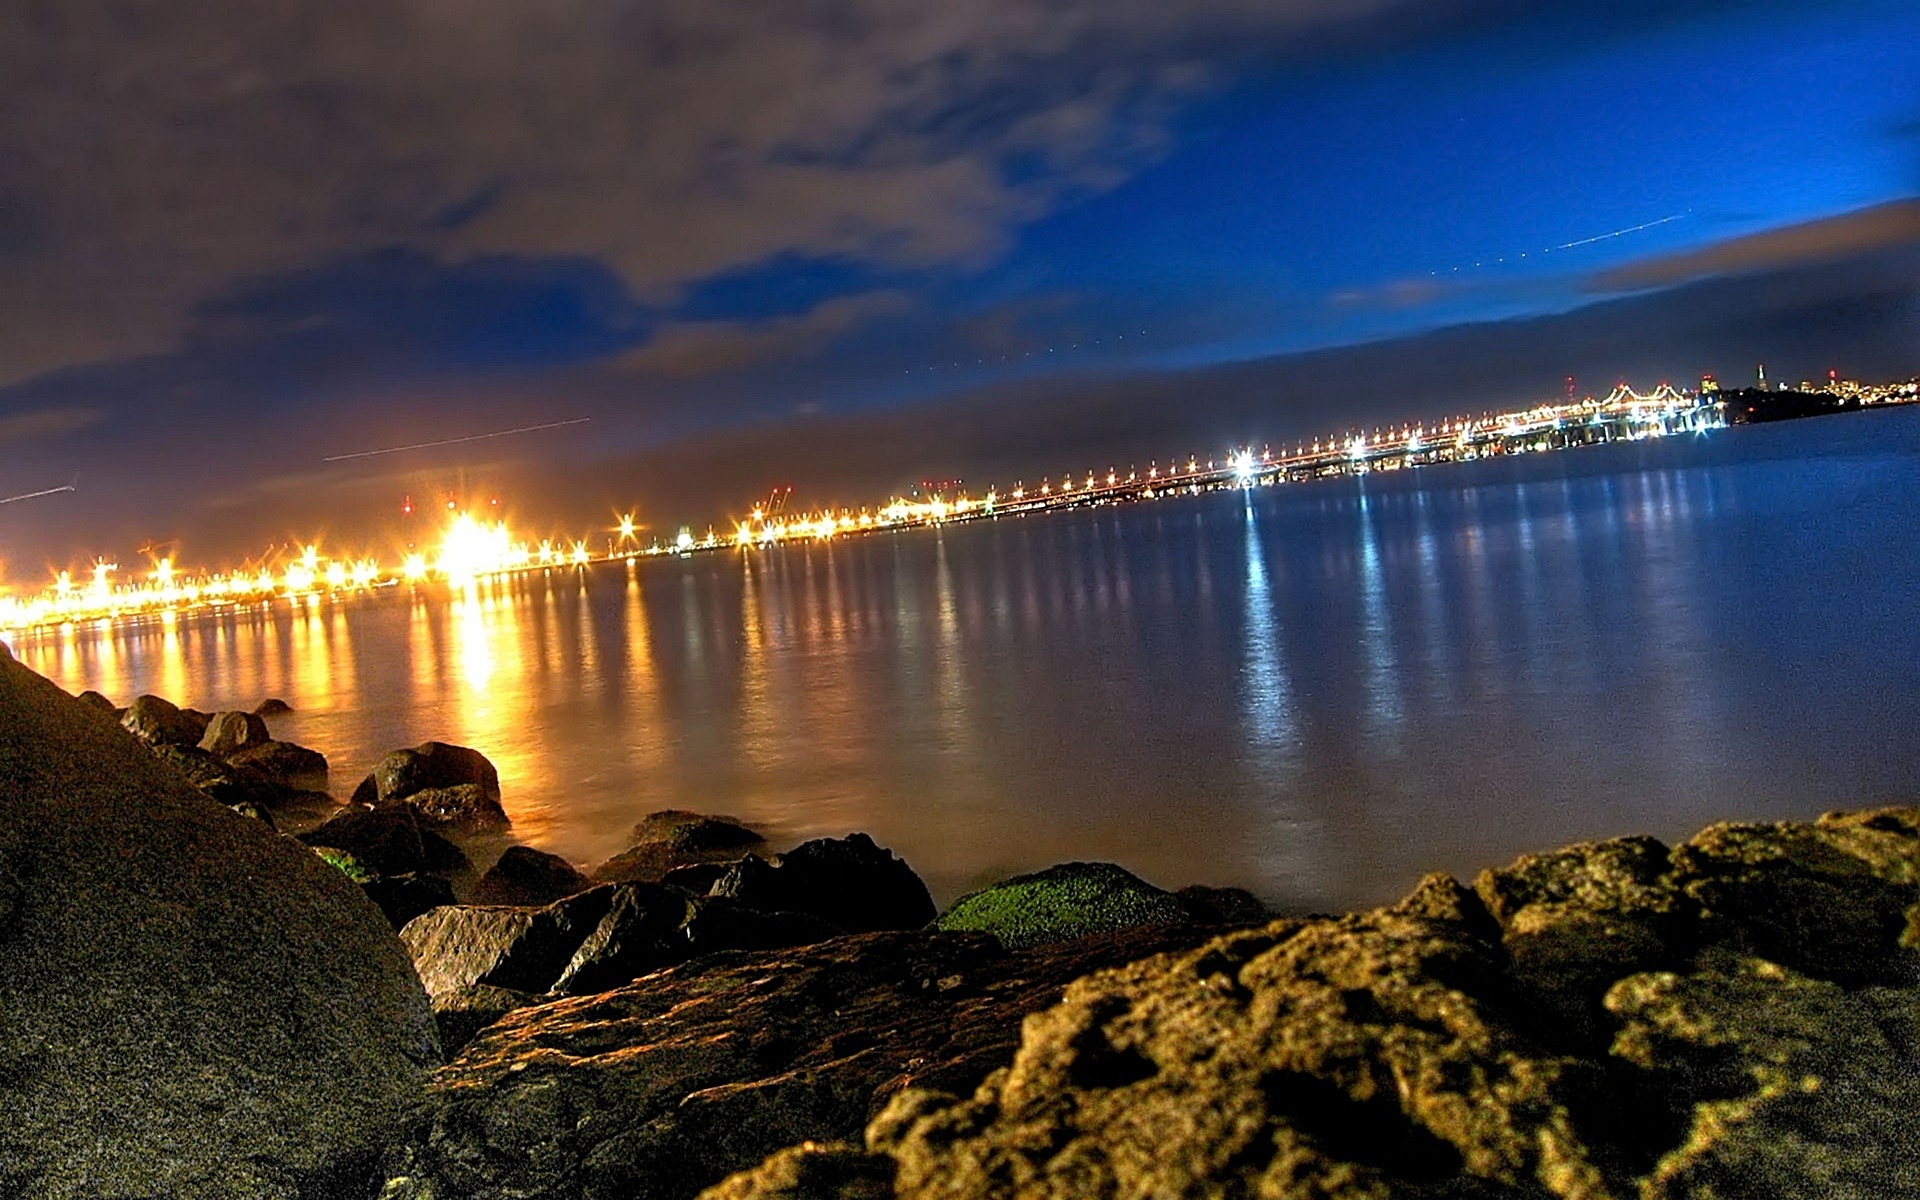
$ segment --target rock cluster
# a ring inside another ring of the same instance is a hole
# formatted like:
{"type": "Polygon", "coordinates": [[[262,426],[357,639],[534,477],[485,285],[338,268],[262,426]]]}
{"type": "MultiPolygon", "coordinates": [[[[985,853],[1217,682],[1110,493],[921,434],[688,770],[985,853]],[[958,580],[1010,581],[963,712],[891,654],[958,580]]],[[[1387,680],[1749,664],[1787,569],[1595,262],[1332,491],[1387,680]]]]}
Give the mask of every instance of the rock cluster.
{"type": "Polygon", "coordinates": [[[1397,1196],[1547,1196],[1583,1200],[1772,1196],[1881,1197],[1920,1192],[1920,1086],[1910,1065],[1920,1060],[1920,809],[1827,816],[1816,824],[1718,825],[1671,849],[1645,837],[1574,847],[1482,874],[1471,891],[1438,875],[1397,906],[1338,919],[1282,921],[1078,980],[1058,1005],[1027,1020],[1015,1059],[971,1091],[913,1089],[896,1096],[856,1142],[796,1146],[711,1190],[708,1197],[1251,1195],[1379,1200],[1397,1196]]]}

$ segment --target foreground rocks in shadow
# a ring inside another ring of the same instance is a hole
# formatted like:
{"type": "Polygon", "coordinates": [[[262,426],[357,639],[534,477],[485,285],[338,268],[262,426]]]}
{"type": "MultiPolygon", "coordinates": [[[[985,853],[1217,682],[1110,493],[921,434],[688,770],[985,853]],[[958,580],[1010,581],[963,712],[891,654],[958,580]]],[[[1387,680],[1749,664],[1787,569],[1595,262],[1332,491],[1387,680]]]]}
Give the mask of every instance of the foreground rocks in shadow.
{"type": "Polygon", "coordinates": [[[898,932],[838,938],[791,950],[719,953],[648,975],[614,991],[520,1008],[484,1030],[438,1076],[389,1159],[385,1200],[512,1196],[525,1200],[684,1197],[793,1140],[852,1137],[896,1093],[912,1085],[967,1090],[1011,1058],[1023,1016],[1053,1003],[1068,979],[1183,943],[1179,929],[1151,929],[1024,953],[1009,953],[985,935],[898,932]]]}
{"type": "Polygon", "coordinates": [[[316,828],[298,836],[308,845],[331,847],[348,852],[373,873],[384,876],[424,874],[453,878],[469,875],[472,867],[464,851],[435,831],[430,821],[408,807],[400,805],[375,809],[348,808],[316,828]]]}
{"type": "Polygon", "coordinates": [[[749,854],[712,885],[712,894],[764,912],[793,912],[815,917],[849,933],[918,928],[932,920],[936,912],[927,888],[907,864],[860,832],[840,839],[818,839],[803,843],[770,862],[749,854]]]}
{"type": "Polygon", "coordinates": [[[594,882],[559,856],[518,844],[506,848],[477,884],[470,898],[472,904],[541,906],[588,889],[594,882]]]}
{"type": "Polygon", "coordinates": [[[766,843],[760,833],[729,817],[705,815],[682,810],[663,810],[649,814],[633,827],[631,848],[595,868],[592,875],[600,882],[663,882],[667,874],[676,870],[707,864],[733,864],[750,851],[762,849],[766,843]]]}
{"type": "Polygon", "coordinates": [[[220,807],[159,762],[106,712],[68,697],[0,652],[0,1078],[0,1195],[44,1197],[116,1196],[307,1200],[364,1194],[379,1148],[439,1054],[427,999],[387,925],[354,884],[303,847],[220,807]]]}
{"type": "Polygon", "coordinates": [[[210,719],[208,715],[194,710],[180,708],[164,698],[152,695],[141,695],[130,704],[121,718],[122,725],[136,736],[150,744],[195,747],[204,735],[210,719]]]}
{"type": "Polygon", "coordinates": [[[1173,895],[1147,883],[1115,864],[1079,862],[1057,865],[1033,874],[1018,876],[960,898],[936,920],[937,929],[991,933],[1009,948],[1021,948],[1145,925],[1185,922],[1191,918],[1187,908],[1173,895]]]}
{"type": "Polygon", "coordinates": [[[1884,1197],[1920,1191],[1920,1081],[1910,1066],[1920,1059],[1920,809],[1827,816],[1817,824],[1717,825],[1672,850],[1644,837],[1574,847],[1483,874],[1473,892],[1437,875],[1397,906],[1333,920],[1282,921],[1078,980],[1058,1005],[1026,1021],[1015,1060],[974,1090],[917,1090],[899,1095],[856,1142],[791,1149],[708,1193],[717,1200],[799,1195],[900,1196],[1262,1195],[1279,1197],[1546,1196],[1583,1200],[1773,1196],[1884,1197]]]}

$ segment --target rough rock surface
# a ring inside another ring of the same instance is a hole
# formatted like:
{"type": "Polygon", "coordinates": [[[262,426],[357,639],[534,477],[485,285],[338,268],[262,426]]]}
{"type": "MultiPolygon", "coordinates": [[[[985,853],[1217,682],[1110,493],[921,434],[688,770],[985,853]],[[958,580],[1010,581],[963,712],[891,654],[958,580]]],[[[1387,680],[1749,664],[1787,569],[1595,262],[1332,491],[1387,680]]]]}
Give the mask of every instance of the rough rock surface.
{"type": "Polygon", "coordinates": [[[351,882],[300,846],[211,802],[163,766],[108,715],[65,695],[0,651],[0,1109],[0,1196],[320,1199],[348,1194],[438,1052],[427,1000],[385,922],[351,882]]]}
{"type": "Polygon", "coordinates": [[[516,1009],[543,1002],[543,997],[533,993],[488,985],[470,984],[431,998],[443,1050],[450,1056],[456,1054],[480,1031],[516,1009]]]}
{"type": "Polygon", "coordinates": [[[1023,1016],[1055,1002],[1067,980],[1194,940],[1192,930],[1154,929],[1012,954],[986,936],[900,932],[837,938],[798,949],[714,954],[645,977],[617,990],[518,1009],[486,1028],[437,1077],[389,1157],[385,1200],[514,1197],[518,1200],[644,1200],[685,1197],[792,1141],[852,1137],[897,1092],[912,1084],[966,1090],[1011,1058],[1023,1016]]]}
{"type": "Polygon", "coordinates": [[[933,919],[936,911],[925,885],[909,866],[860,832],[838,839],[818,839],[801,844],[770,863],[756,855],[747,855],[712,886],[712,893],[764,912],[792,912],[814,916],[848,933],[919,928],[933,919]]]}
{"type": "Polygon", "coordinates": [[[593,877],[602,882],[662,882],[669,871],[705,864],[732,864],[750,851],[765,847],[764,838],[756,831],[731,818],[677,810],[664,810],[648,814],[632,830],[632,847],[594,869],[593,877]]]}
{"type": "Polygon", "coordinates": [[[1021,948],[1143,925],[1174,923],[1190,920],[1188,911],[1175,896],[1143,881],[1114,863],[1075,862],[1057,865],[1033,874],[1018,876],[960,898],[934,922],[940,930],[990,932],[1010,948],[1021,948]]]}
{"type": "Polygon", "coordinates": [[[270,740],[265,721],[256,714],[233,711],[216,713],[210,719],[198,745],[200,749],[219,757],[225,758],[244,748],[262,744],[270,740]]]}
{"type": "Polygon", "coordinates": [[[454,787],[464,784],[478,784],[496,803],[501,795],[497,769],[483,754],[470,748],[430,740],[413,748],[393,751],[381,759],[357,787],[351,799],[354,804],[372,805],[404,799],[422,790],[454,787]]]}
{"type": "Polygon", "coordinates": [[[451,885],[446,879],[433,875],[407,874],[392,876],[378,876],[360,881],[362,889],[387,918],[391,927],[397,932],[414,919],[435,908],[454,904],[456,898],[451,885]]]}
{"type": "Polygon", "coordinates": [[[1574,847],[1483,874],[1475,892],[1435,875],[1398,906],[1338,919],[1283,921],[1079,980],[1056,1007],[1027,1021],[1015,1061],[964,1099],[923,1089],[904,1094],[867,1127],[864,1142],[792,1150],[711,1193],[732,1200],[797,1194],[930,1196],[1245,1195],[1306,1198],[1559,1197],[1565,1200],[1718,1200],[1754,1196],[1882,1197],[1920,1192],[1920,1082],[1911,1065],[1920,1059],[1920,809],[1829,815],[1818,823],[1718,824],[1672,850],[1644,837],[1574,847]]]}
{"type": "Polygon", "coordinates": [[[180,708],[164,698],[148,694],[136,698],[128,707],[121,719],[122,726],[143,740],[153,744],[195,747],[205,732],[209,719],[206,714],[180,708]]]}
{"type": "Polygon", "coordinates": [[[482,877],[470,897],[471,904],[540,906],[589,889],[594,882],[560,856],[519,845],[508,847],[482,877]]]}

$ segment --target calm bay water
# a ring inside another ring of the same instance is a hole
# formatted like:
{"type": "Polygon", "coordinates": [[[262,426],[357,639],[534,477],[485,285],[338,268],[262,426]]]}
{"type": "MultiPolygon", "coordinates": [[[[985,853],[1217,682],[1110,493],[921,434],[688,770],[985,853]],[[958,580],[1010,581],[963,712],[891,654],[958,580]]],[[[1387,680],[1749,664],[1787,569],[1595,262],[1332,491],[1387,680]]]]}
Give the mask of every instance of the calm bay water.
{"type": "Polygon", "coordinates": [[[147,690],[208,711],[287,698],[275,734],[326,752],[343,796],[384,750],[433,738],[476,746],[495,760],[519,838],[586,863],[617,853],[638,816],[667,806],[733,813],[786,840],[864,829],[905,856],[944,901],[978,882],[1072,858],[1116,860],[1160,885],[1238,884],[1288,906],[1347,907],[1393,899],[1429,868],[1462,874],[1572,840],[1644,830],[1672,838],[1718,818],[1810,817],[1825,809],[1920,797],[1920,410],[1907,409],[1538,456],[798,546],[533,575],[456,595],[404,594],[23,636],[15,654],[71,691],[93,686],[121,703],[147,690]]]}

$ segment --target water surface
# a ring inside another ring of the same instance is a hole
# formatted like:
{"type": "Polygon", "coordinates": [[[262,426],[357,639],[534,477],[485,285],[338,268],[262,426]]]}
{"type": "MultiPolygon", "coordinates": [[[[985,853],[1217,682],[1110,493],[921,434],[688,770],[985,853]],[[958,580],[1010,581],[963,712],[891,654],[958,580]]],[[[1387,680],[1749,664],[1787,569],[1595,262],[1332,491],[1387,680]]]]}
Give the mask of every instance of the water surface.
{"type": "Polygon", "coordinates": [[[534,574],[470,591],[302,601],[220,615],[51,631],[18,640],[17,656],[71,691],[93,686],[121,702],[148,690],[209,711],[280,695],[297,709],[275,732],[327,753],[343,796],[384,750],[432,738],[478,746],[500,766],[506,806],[522,840],[589,863],[617,853],[638,816],[666,806],[735,813],[787,840],[864,829],[908,858],[944,901],[975,883],[1066,859],[1112,859],[1161,884],[1238,884],[1288,906],[1347,907],[1393,899],[1430,868],[1463,874],[1569,840],[1643,831],[1674,838],[1717,818],[1811,817],[1826,809],[1920,797],[1920,551],[1920,411],[1911,408],[1561,453],[795,546],[534,574]]]}

